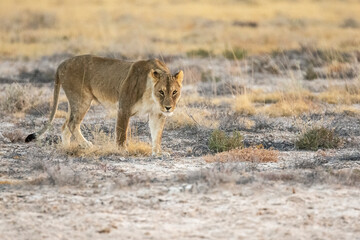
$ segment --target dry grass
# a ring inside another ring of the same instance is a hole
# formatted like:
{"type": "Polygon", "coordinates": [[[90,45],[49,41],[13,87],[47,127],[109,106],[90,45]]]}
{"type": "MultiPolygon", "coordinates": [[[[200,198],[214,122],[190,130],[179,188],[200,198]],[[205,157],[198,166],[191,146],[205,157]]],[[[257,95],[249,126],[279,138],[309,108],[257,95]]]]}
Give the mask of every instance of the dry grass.
{"type": "Polygon", "coordinates": [[[41,91],[39,91],[35,88],[27,85],[12,84],[10,85],[6,85],[3,89],[2,93],[0,96],[0,110],[6,112],[10,113],[23,112],[35,105],[40,101],[39,95],[41,95],[41,91]],[[33,92],[38,92],[39,94],[34,95],[33,92]]]}
{"type": "Polygon", "coordinates": [[[326,91],[317,94],[301,89],[297,91],[290,90],[288,91],[278,91],[266,93],[258,90],[244,95],[240,95],[235,98],[227,98],[226,101],[214,98],[211,102],[225,102],[233,107],[233,110],[243,115],[265,114],[271,117],[282,117],[297,116],[312,112],[318,112],[326,107],[320,103],[337,104],[341,105],[335,109],[335,112],[342,112],[354,115],[358,114],[359,110],[351,105],[360,103],[360,89],[359,85],[356,81],[355,83],[343,86],[331,87],[326,91]]]}
{"type": "Polygon", "coordinates": [[[211,103],[211,99],[198,95],[200,94],[194,93],[190,93],[192,94],[182,94],[182,96],[180,100],[177,105],[179,107],[190,106],[190,107],[194,105],[208,105],[211,103]]]}
{"type": "Polygon", "coordinates": [[[95,129],[92,133],[94,137],[92,141],[93,145],[92,147],[84,149],[79,147],[76,143],[72,143],[69,148],[64,148],[60,145],[60,149],[68,153],[77,156],[103,156],[114,155],[129,156],[127,155],[136,156],[150,156],[152,151],[150,144],[141,141],[135,137],[131,136],[128,137],[127,151],[120,149],[116,143],[114,137],[107,133],[103,131],[95,129]]]}
{"type": "Polygon", "coordinates": [[[235,101],[233,107],[235,112],[239,113],[243,115],[254,115],[256,112],[256,110],[254,106],[249,97],[249,95],[245,94],[246,95],[241,95],[236,97],[234,101],[235,101]]]}
{"type": "Polygon", "coordinates": [[[208,155],[204,157],[205,161],[209,163],[216,162],[239,162],[237,161],[246,162],[277,162],[278,160],[278,151],[270,149],[263,149],[262,146],[258,146],[260,147],[252,147],[241,149],[235,149],[225,152],[218,153],[214,155],[208,155]]]}
{"type": "Polygon", "coordinates": [[[10,131],[6,131],[2,133],[4,137],[8,138],[12,143],[19,142],[23,142],[24,140],[24,134],[21,130],[17,129],[10,131]]]}
{"type": "Polygon", "coordinates": [[[339,62],[337,61],[333,61],[327,66],[326,70],[326,74],[329,78],[346,79],[350,79],[354,78],[358,75],[358,71],[355,67],[348,63],[339,62]]]}
{"type": "Polygon", "coordinates": [[[173,116],[169,117],[166,122],[166,127],[171,129],[175,129],[185,127],[191,127],[200,126],[210,128],[217,128],[219,124],[219,122],[215,120],[211,119],[211,112],[205,109],[194,108],[182,107],[178,107],[175,112],[173,116]]]}
{"type": "Polygon", "coordinates": [[[335,113],[344,114],[351,116],[356,116],[360,115],[360,109],[352,106],[344,105],[337,105],[334,110],[335,113]]]}
{"type": "Polygon", "coordinates": [[[293,116],[298,116],[304,113],[307,113],[318,108],[316,101],[316,97],[308,91],[302,90],[297,91],[279,91],[275,92],[265,93],[261,91],[255,91],[251,93],[243,95],[237,96],[233,102],[233,107],[234,111],[244,115],[254,115],[259,113],[269,115],[270,117],[293,116]]]}
{"type": "Polygon", "coordinates": [[[347,105],[360,103],[360,90],[359,86],[353,85],[355,86],[337,87],[333,87],[331,88],[327,91],[320,93],[318,97],[321,101],[332,104],[345,104],[347,105]]]}
{"type": "Polygon", "coordinates": [[[251,93],[250,98],[251,102],[257,103],[268,104],[279,102],[280,100],[284,98],[283,95],[285,95],[281,92],[277,92],[279,91],[274,92],[264,93],[264,92],[260,90],[256,90],[251,93]]]}
{"type": "Polygon", "coordinates": [[[307,100],[299,99],[298,100],[294,100],[290,101],[283,100],[269,106],[266,106],[260,110],[271,117],[281,117],[298,116],[305,113],[309,113],[309,112],[314,110],[315,106],[313,102],[307,100]]]}
{"type": "Polygon", "coordinates": [[[175,2],[171,0],[159,1],[155,0],[125,1],[108,0],[100,1],[90,1],[80,0],[75,2],[70,0],[58,1],[39,0],[36,4],[29,0],[16,1],[4,0],[0,2],[0,55],[4,57],[16,57],[23,56],[34,57],[51,54],[57,52],[70,52],[74,54],[104,52],[119,52],[129,55],[143,55],[149,53],[183,54],[194,49],[203,48],[220,55],[227,49],[244,49],[251,54],[276,50],[296,48],[303,44],[311,43],[321,48],[331,48],[346,50],[357,50],[360,45],[360,32],[355,23],[360,22],[360,6],[356,0],[350,0],[345,2],[336,0],[324,1],[305,0],[299,1],[273,1],[267,0],[245,1],[238,1],[228,0],[221,2],[207,0],[193,1],[187,0],[175,2]],[[254,25],[243,25],[237,23],[253,21],[254,25]],[[353,23],[349,25],[346,21],[351,18],[353,23]]]}
{"type": "Polygon", "coordinates": [[[128,142],[127,151],[120,150],[115,141],[108,142],[104,142],[100,144],[95,144],[90,148],[85,149],[81,148],[74,144],[67,148],[60,147],[60,149],[71,155],[84,157],[85,156],[107,156],[111,155],[130,156],[151,156],[151,148],[150,144],[139,141],[131,140],[128,142]]]}
{"type": "Polygon", "coordinates": [[[34,113],[39,114],[48,115],[49,113],[47,109],[49,105],[52,106],[52,90],[47,87],[40,87],[42,88],[35,87],[29,84],[22,84],[12,83],[14,84],[0,86],[0,112],[4,113],[9,114],[17,118],[24,118],[25,113],[34,113]]]}

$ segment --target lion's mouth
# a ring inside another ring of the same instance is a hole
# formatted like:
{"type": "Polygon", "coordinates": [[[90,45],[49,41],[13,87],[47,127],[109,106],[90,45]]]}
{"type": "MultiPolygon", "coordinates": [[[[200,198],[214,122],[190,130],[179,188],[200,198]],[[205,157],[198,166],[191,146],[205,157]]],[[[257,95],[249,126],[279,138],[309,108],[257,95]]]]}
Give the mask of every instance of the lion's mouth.
{"type": "Polygon", "coordinates": [[[163,115],[169,117],[167,116],[172,116],[173,114],[173,112],[167,111],[163,111],[162,113],[163,115]]]}

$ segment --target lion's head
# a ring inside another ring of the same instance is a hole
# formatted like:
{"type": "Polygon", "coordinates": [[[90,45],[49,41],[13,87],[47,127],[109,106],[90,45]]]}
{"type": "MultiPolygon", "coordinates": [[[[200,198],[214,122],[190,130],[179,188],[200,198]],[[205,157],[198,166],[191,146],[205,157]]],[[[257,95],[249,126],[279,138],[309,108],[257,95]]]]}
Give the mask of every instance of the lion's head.
{"type": "Polygon", "coordinates": [[[166,116],[171,116],[176,107],[176,105],[180,98],[183,78],[183,71],[180,71],[174,75],[169,74],[171,73],[164,72],[158,69],[153,69],[150,71],[150,75],[153,81],[153,91],[152,96],[155,102],[159,104],[161,112],[166,116]]]}

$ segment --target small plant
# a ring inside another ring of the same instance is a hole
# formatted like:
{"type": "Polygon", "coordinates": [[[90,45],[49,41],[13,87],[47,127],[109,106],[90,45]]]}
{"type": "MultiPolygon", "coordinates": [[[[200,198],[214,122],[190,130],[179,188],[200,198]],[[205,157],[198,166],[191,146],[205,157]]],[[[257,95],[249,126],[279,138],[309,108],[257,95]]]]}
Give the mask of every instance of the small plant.
{"type": "Polygon", "coordinates": [[[336,148],[341,146],[342,142],[341,138],[340,138],[335,134],[333,130],[330,130],[323,127],[318,127],[320,128],[314,128],[307,131],[301,135],[298,139],[295,144],[298,149],[315,151],[319,149],[321,149],[336,148]]]}
{"type": "Polygon", "coordinates": [[[199,48],[199,49],[188,51],[187,54],[188,57],[196,57],[205,58],[209,57],[213,55],[212,51],[210,51],[203,49],[199,48]]]}
{"type": "Polygon", "coordinates": [[[345,28],[352,28],[357,29],[355,28],[360,28],[360,26],[359,21],[358,23],[355,19],[351,18],[346,18],[348,19],[345,19],[341,25],[340,26],[340,27],[345,28]]]}
{"type": "Polygon", "coordinates": [[[306,70],[304,77],[307,80],[313,80],[317,78],[318,78],[318,76],[313,67],[308,67],[306,70]]]}
{"type": "Polygon", "coordinates": [[[240,132],[237,131],[233,132],[232,136],[228,136],[224,131],[218,130],[214,130],[211,135],[209,142],[209,147],[211,151],[218,152],[229,151],[229,150],[237,148],[243,148],[243,137],[240,132]]]}
{"type": "Polygon", "coordinates": [[[223,53],[224,57],[230,60],[240,60],[246,57],[247,55],[247,51],[241,48],[236,48],[232,49],[226,49],[223,53]]]}

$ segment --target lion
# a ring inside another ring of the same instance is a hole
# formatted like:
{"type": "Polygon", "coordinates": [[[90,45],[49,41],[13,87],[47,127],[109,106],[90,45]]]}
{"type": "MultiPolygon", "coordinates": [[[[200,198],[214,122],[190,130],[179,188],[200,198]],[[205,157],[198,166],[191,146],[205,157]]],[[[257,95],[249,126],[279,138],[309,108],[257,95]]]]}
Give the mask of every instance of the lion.
{"type": "Polygon", "coordinates": [[[183,78],[183,71],[181,70],[174,75],[171,74],[169,69],[164,63],[157,59],[143,60],[133,62],[101,57],[90,55],[82,55],[73,57],[61,63],[57,69],[55,77],[55,82],[53,100],[53,106],[48,123],[40,130],[27,136],[24,142],[29,142],[38,138],[48,130],[52,124],[58,105],[59,95],[61,85],[65,93],[68,101],[68,115],[62,129],[62,142],[65,147],[68,147],[72,136],[79,145],[84,148],[91,147],[92,143],[85,139],[82,134],[80,129],[80,125],[84,117],[91,105],[92,101],[96,101],[102,104],[117,104],[116,141],[119,147],[126,150],[126,142],[130,116],[142,114],[148,114],[149,118],[149,125],[152,143],[152,155],[161,155],[161,139],[166,118],[172,115],[180,98],[183,78]]]}

